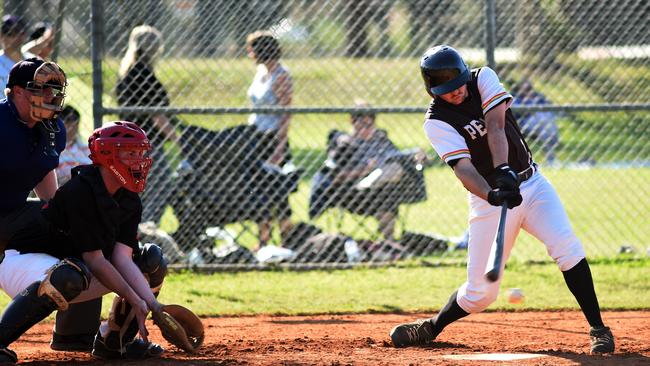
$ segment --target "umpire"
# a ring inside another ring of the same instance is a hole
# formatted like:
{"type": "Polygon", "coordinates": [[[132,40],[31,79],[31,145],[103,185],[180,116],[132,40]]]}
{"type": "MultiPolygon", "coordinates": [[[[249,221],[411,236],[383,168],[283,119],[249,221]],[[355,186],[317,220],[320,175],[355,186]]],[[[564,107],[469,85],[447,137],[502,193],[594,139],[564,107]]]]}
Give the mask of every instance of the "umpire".
{"type": "MultiPolygon", "coordinates": [[[[9,74],[5,90],[6,99],[0,100],[0,176],[4,178],[0,180],[0,263],[4,257],[4,249],[9,239],[27,223],[34,214],[38,214],[43,201],[50,201],[58,187],[55,170],[59,163],[59,154],[64,150],[66,143],[66,134],[64,125],[58,115],[62,110],[67,82],[65,72],[55,62],[47,62],[39,58],[30,58],[14,64],[9,74]],[[27,200],[31,190],[35,193],[39,200],[27,200]]],[[[58,312],[52,344],[52,349],[63,350],[90,350],[98,327],[101,304],[101,298],[87,303],[74,304],[69,308],[73,311],[58,312]],[[71,314],[76,314],[73,320],[71,314]]]]}

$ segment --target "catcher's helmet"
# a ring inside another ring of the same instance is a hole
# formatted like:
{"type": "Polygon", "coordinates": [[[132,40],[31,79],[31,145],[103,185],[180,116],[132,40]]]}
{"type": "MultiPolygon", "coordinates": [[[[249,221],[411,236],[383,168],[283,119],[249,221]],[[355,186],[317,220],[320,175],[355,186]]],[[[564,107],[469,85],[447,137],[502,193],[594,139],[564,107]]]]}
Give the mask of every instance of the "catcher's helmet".
{"type": "Polygon", "coordinates": [[[125,188],[136,193],[144,191],[147,176],[153,160],[147,155],[151,149],[149,141],[144,131],[133,122],[123,121],[109,123],[102,127],[95,130],[88,139],[90,154],[90,158],[94,164],[108,168],[110,172],[114,174],[125,188]]]}
{"type": "Polygon", "coordinates": [[[455,90],[467,83],[470,79],[470,72],[468,67],[458,52],[452,47],[445,45],[440,45],[427,50],[421,59],[420,64],[421,73],[428,93],[432,96],[445,94],[455,90]]]}

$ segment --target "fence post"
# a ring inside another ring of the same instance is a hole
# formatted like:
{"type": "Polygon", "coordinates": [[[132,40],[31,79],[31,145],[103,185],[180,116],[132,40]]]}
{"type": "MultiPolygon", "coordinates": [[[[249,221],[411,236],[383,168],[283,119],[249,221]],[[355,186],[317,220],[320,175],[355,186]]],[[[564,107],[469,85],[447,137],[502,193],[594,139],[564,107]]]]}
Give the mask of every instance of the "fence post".
{"type": "Polygon", "coordinates": [[[55,33],[54,34],[54,38],[53,45],[54,43],[53,51],[51,57],[52,61],[57,62],[59,51],[62,32],[62,28],[63,20],[65,14],[65,10],[66,0],[61,0],[59,3],[58,9],[54,26],[55,33]]]}
{"type": "Polygon", "coordinates": [[[94,128],[101,127],[104,112],[102,102],[103,87],[102,72],[102,58],[104,34],[103,13],[103,5],[101,0],[92,0],[91,5],[91,45],[90,49],[91,53],[92,69],[93,103],[93,114],[94,128]]]}
{"type": "Polygon", "coordinates": [[[496,23],[495,0],[486,0],[485,19],[486,30],[485,34],[486,36],[485,40],[486,44],[486,57],[487,65],[494,70],[496,70],[495,54],[496,42],[496,23]]]}

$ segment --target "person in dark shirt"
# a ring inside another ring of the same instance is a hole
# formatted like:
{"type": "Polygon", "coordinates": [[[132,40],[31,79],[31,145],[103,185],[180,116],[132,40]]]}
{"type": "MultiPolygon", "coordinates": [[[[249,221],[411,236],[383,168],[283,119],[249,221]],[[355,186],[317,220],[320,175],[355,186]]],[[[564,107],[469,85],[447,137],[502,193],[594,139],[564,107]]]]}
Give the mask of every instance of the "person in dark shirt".
{"type": "MultiPolygon", "coordinates": [[[[161,32],[152,26],[142,25],[133,28],[130,34],[128,48],[121,62],[118,81],[116,85],[115,92],[119,106],[128,107],[169,107],[170,99],[164,86],[155,75],[154,66],[163,50],[163,41],[161,32]]],[[[150,173],[150,183],[158,188],[154,191],[144,193],[142,199],[144,207],[143,216],[143,221],[153,221],[158,224],[172,190],[168,179],[172,176],[172,170],[167,160],[167,155],[164,149],[164,143],[168,141],[178,143],[178,137],[170,118],[165,113],[139,114],[122,113],[119,117],[123,120],[132,121],[140,126],[148,135],[152,144],[152,156],[157,163],[150,173]]]]}
{"type": "Polygon", "coordinates": [[[59,155],[64,149],[66,142],[65,127],[58,115],[61,111],[65,95],[66,77],[64,72],[57,64],[33,58],[16,63],[10,72],[5,91],[7,98],[0,100],[0,177],[0,248],[4,247],[13,230],[23,214],[29,194],[33,190],[41,200],[50,200],[57,188],[55,169],[59,162],[59,155]]]}
{"type": "Polygon", "coordinates": [[[144,190],[152,159],[148,156],[150,145],[145,132],[132,122],[114,122],[94,131],[89,140],[92,164],[73,168],[71,180],[62,186],[22,230],[17,231],[8,243],[5,259],[0,265],[0,287],[13,299],[0,318],[0,362],[17,362],[17,355],[7,348],[27,330],[56,310],[66,310],[70,304],[92,300],[110,292],[118,294],[110,311],[110,322],[103,322],[95,337],[92,352],[93,356],[103,359],[156,357],[163,353],[162,347],[148,341],[145,320],[149,311],[158,310],[164,306],[155,299],[168,269],[160,247],[153,244],[138,245],[137,230],[143,208],[138,194],[144,190]],[[135,339],[138,330],[142,338],[135,339]]]}

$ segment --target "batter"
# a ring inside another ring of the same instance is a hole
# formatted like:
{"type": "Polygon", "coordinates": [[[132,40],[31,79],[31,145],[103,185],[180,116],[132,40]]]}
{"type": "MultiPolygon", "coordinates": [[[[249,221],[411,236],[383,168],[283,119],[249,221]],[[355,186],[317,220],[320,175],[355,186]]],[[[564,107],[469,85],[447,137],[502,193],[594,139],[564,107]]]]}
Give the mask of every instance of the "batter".
{"type": "Polygon", "coordinates": [[[514,98],[502,87],[495,72],[487,67],[470,70],[456,50],[446,45],[432,47],[422,57],[420,65],[427,92],[433,99],[425,117],[424,130],[431,144],[438,154],[452,169],[469,193],[469,235],[467,279],[450,298],[448,302],[436,317],[396,326],[390,333],[394,346],[401,347],[431,343],[448,324],[472,313],[481,312],[496,300],[501,280],[493,283],[487,281],[484,275],[499,220],[499,206],[507,202],[508,210],[505,232],[503,269],[519,232],[522,228],[544,243],[548,252],[563,273],[566,283],[578,302],[590,326],[591,353],[610,353],[614,351],[614,338],[609,328],[603,324],[590,270],[582,245],[574,233],[562,204],[555,190],[540,172],[509,108],[514,98]]]}

